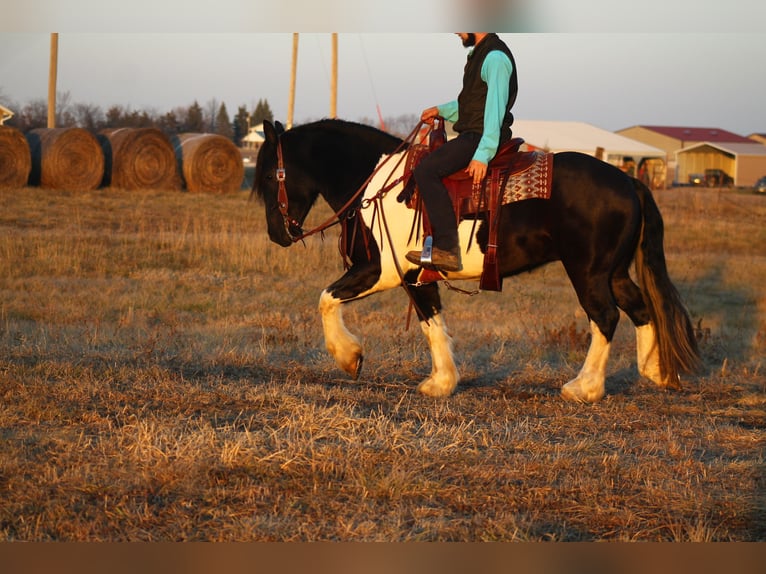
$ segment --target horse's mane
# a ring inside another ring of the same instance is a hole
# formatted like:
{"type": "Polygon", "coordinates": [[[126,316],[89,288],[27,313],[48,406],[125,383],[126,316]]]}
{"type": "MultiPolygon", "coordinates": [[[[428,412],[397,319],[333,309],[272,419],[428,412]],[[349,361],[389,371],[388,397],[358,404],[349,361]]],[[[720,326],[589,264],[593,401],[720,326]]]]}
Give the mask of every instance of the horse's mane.
{"type": "MultiPolygon", "coordinates": [[[[280,133],[282,138],[289,139],[304,140],[309,141],[317,139],[327,141],[331,149],[337,149],[330,143],[345,140],[353,142],[352,151],[357,152],[366,149],[368,155],[373,154],[376,158],[383,154],[391,154],[402,146],[403,140],[396,136],[369,125],[338,119],[325,118],[320,120],[295,126],[288,130],[280,133]]],[[[264,155],[268,149],[269,154],[276,153],[273,147],[265,143],[258,155],[256,162],[255,179],[251,197],[262,196],[258,181],[263,171],[264,155]]]]}
{"type": "Polygon", "coordinates": [[[369,125],[340,119],[325,118],[311,123],[299,125],[294,127],[286,133],[291,132],[297,134],[312,131],[313,132],[334,133],[346,136],[357,137],[381,150],[385,153],[391,153],[402,143],[402,139],[394,135],[369,125]]]}

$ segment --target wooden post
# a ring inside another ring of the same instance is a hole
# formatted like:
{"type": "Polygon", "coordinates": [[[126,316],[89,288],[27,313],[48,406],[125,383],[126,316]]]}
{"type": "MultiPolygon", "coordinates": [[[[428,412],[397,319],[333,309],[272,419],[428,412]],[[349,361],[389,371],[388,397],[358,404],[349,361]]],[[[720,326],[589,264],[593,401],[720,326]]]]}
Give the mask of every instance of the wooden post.
{"type": "Polygon", "coordinates": [[[331,85],[330,108],[330,118],[337,118],[337,92],[338,70],[338,33],[332,33],[332,68],[331,85]]]}
{"type": "Polygon", "coordinates": [[[294,109],[297,66],[299,35],[298,33],[293,33],[293,46],[292,55],[291,76],[289,96],[288,106],[287,129],[291,128],[293,124],[294,109]]]}
{"type": "Polygon", "coordinates": [[[605,151],[603,147],[598,146],[596,149],[595,153],[595,157],[600,160],[603,160],[604,153],[605,151]]]}
{"type": "Polygon", "coordinates": [[[49,86],[48,93],[48,101],[47,128],[56,128],[56,95],[57,73],[58,45],[58,33],[51,33],[50,48],[49,86]]]}

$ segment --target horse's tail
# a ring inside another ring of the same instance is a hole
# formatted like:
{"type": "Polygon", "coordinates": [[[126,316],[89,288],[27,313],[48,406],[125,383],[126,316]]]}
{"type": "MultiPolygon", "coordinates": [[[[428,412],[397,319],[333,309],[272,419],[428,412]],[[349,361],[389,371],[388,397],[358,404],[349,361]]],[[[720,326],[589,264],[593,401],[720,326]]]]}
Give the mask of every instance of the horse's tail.
{"type": "Polygon", "coordinates": [[[643,298],[646,304],[656,333],[659,355],[661,376],[677,382],[680,373],[694,373],[701,369],[702,364],[692,324],[678,292],[668,275],[663,245],[664,227],[660,212],[650,190],[639,180],[634,179],[634,183],[642,208],[643,218],[639,246],[636,252],[635,267],[643,298]]]}

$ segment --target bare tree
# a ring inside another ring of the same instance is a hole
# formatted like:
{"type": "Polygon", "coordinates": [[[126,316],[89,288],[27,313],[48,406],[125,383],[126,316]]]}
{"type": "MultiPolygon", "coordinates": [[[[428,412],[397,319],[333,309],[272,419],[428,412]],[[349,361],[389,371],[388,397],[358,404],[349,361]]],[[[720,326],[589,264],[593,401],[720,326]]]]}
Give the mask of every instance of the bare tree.
{"type": "Polygon", "coordinates": [[[205,105],[203,113],[204,131],[214,133],[215,131],[217,114],[219,110],[219,104],[216,98],[211,98],[205,105]]]}
{"type": "Polygon", "coordinates": [[[72,111],[71,94],[68,90],[64,92],[57,92],[56,99],[56,127],[73,127],[75,124],[75,119],[72,111]]]}
{"type": "Polygon", "coordinates": [[[45,128],[47,125],[47,100],[40,98],[28,102],[21,110],[17,117],[17,127],[22,131],[26,131],[38,128],[45,128]]]}
{"type": "Polygon", "coordinates": [[[105,126],[106,117],[99,106],[92,104],[75,103],[72,108],[72,115],[77,126],[93,132],[97,131],[105,126]]]}

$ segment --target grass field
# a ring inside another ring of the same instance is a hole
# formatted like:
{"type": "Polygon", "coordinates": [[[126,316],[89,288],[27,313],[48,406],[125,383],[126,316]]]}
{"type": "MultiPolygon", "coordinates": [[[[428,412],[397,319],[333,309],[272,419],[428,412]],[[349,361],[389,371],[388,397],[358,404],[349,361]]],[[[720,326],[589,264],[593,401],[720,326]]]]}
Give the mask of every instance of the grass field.
{"type": "Polygon", "coordinates": [[[558,264],[504,282],[504,292],[468,296],[442,290],[463,380],[453,398],[436,400],[417,395],[415,385],[430,372],[428,351],[417,324],[406,330],[407,301],[403,291],[390,292],[347,306],[346,322],[366,343],[365,367],[358,382],[347,379],[324,350],[317,306],[320,290],[342,273],[334,231],[286,250],[268,242],[261,205],[242,193],[226,196],[110,190],[82,193],[25,189],[0,192],[0,539],[34,541],[304,541],[327,540],[358,541],[749,541],[766,539],[766,197],[707,189],[678,189],[655,192],[665,219],[668,266],[695,324],[707,370],[677,391],[663,391],[636,375],[633,330],[624,316],[617,331],[607,382],[607,398],[592,407],[562,401],[559,387],[578,373],[590,336],[570,286],[558,264]]]}

